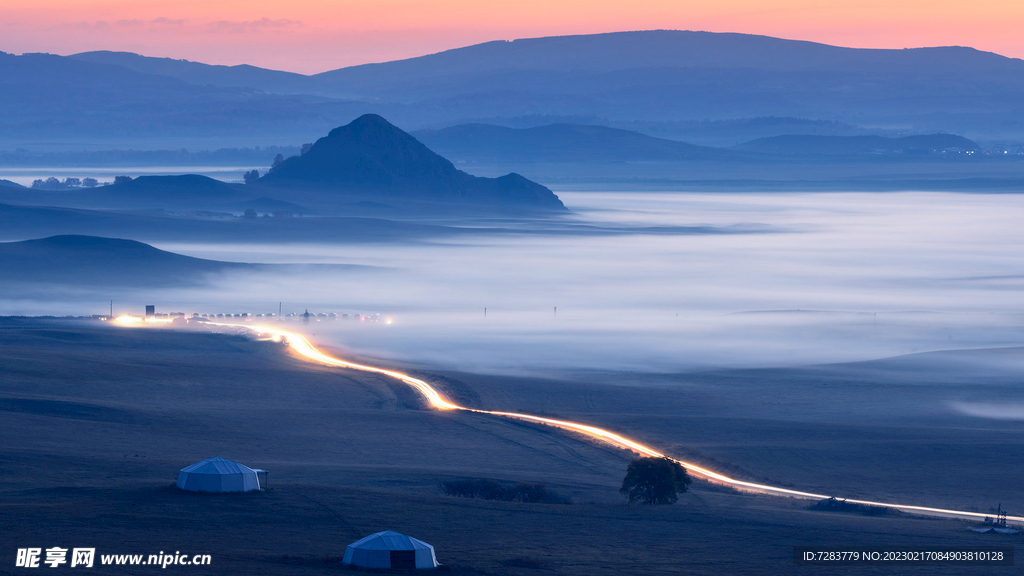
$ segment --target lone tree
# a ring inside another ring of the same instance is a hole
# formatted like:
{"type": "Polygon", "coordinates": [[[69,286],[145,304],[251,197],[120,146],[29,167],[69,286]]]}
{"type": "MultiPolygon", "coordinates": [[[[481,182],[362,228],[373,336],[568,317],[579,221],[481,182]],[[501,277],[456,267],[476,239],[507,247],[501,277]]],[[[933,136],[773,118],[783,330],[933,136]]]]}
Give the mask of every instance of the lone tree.
{"type": "Polygon", "coordinates": [[[629,465],[620,492],[628,498],[630,505],[638,501],[645,504],[672,504],[676,502],[679,494],[687,490],[691,480],[685,469],[679,463],[664,457],[642,457],[632,461],[629,465]]]}
{"type": "Polygon", "coordinates": [[[130,183],[133,179],[129,176],[125,175],[114,176],[113,184],[117,185],[121,185],[130,183]]]}
{"type": "Polygon", "coordinates": [[[98,182],[95,178],[87,177],[82,180],[82,186],[89,188],[97,187],[98,182]]]}
{"type": "Polygon", "coordinates": [[[259,179],[259,174],[258,170],[254,169],[244,173],[243,177],[245,184],[252,184],[259,179]]]}

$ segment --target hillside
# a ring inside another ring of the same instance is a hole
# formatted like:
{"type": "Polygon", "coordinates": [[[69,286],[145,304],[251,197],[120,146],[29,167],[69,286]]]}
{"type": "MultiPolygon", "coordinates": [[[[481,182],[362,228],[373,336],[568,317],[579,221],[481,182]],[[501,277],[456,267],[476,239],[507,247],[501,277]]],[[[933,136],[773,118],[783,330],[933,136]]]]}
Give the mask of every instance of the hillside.
{"type": "Polygon", "coordinates": [[[517,129],[485,124],[466,124],[435,130],[429,129],[412,132],[415,137],[438,152],[455,160],[474,162],[601,162],[715,160],[733,156],[729,152],[650,136],[632,131],[593,125],[554,124],[529,128],[517,129]]]}
{"type": "Polygon", "coordinates": [[[87,62],[118,66],[142,73],[171,77],[192,84],[225,87],[244,87],[285,94],[301,92],[306,89],[306,76],[294,73],[266,69],[248,65],[229,66],[208,64],[179,59],[147,57],[129,52],[101,51],[91,51],[72,55],[68,58],[87,62]]]}
{"type": "Polygon", "coordinates": [[[237,198],[240,194],[237,187],[205,176],[189,174],[176,176],[142,176],[122,184],[118,183],[94,189],[97,193],[112,197],[117,196],[135,199],[167,199],[171,200],[193,198],[221,202],[237,198]]]}
{"type": "Polygon", "coordinates": [[[34,240],[0,243],[0,266],[4,271],[5,280],[10,282],[79,285],[141,286],[170,286],[202,284],[208,275],[254,268],[250,265],[198,259],[164,251],[136,241],[90,236],[62,235],[34,240]]]}
{"type": "Polygon", "coordinates": [[[962,47],[937,47],[902,50],[856,49],[754,35],[660,30],[496,41],[405,60],[346,68],[313,76],[321,92],[345,98],[375,99],[412,106],[428,103],[435,122],[453,118],[513,117],[531,115],[591,115],[611,121],[638,120],[668,121],[786,116],[862,124],[868,122],[900,123],[917,131],[965,131],[964,126],[1009,134],[1024,121],[1024,112],[1017,97],[1024,89],[1024,61],[962,47]]]}
{"type": "Polygon", "coordinates": [[[210,140],[222,146],[249,142],[254,134],[264,138],[284,135],[290,138],[301,138],[314,132],[313,126],[320,126],[325,116],[351,117],[352,113],[341,103],[311,96],[269,94],[250,87],[234,87],[193,84],[170,76],[136,71],[119,65],[91,62],[49,54],[0,54],[0,124],[0,146],[15,148],[21,143],[42,142],[82,142],[91,147],[101,142],[148,143],[134,148],[152,148],[154,143],[169,142],[170,148],[210,140]]]}
{"type": "MultiPolygon", "coordinates": [[[[415,58],[383,63],[349,67],[312,76],[320,81],[344,79],[370,81],[374,74],[422,74],[429,69],[429,76],[448,75],[513,68],[561,71],[586,70],[607,72],[635,68],[706,68],[789,71],[810,70],[876,70],[881,67],[885,72],[925,67],[921,72],[932,73],[942,69],[951,74],[971,71],[1004,72],[1021,70],[1024,64],[1019,60],[967,48],[953,46],[907,49],[859,49],[760,35],[679,30],[646,30],[595,34],[558,36],[492,41],[415,58]]],[[[387,82],[385,76],[372,82],[387,82]]]]}
{"type": "Polygon", "coordinates": [[[347,125],[334,129],[325,137],[318,140],[306,154],[290,158],[258,180],[258,186],[274,189],[285,188],[301,192],[311,190],[326,192],[335,199],[365,199],[384,201],[426,203],[457,208],[488,205],[523,209],[564,210],[562,203],[549,189],[514,173],[497,178],[476,177],[456,169],[452,163],[429,149],[413,137],[377,115],[364,115],[347,125]]]}
{"type": "Polygon", "coordinates": [[[976,151],[981,149],[976,142],[960,136],[949,134],[932,134],[895,138],[876,136],[830,136],[808,135],[787,135],[758,139],[733,147],[737,150],[770,154],[799,155],[828,155],[845,156],[871,154],[932,154],[944,151],[976,151]]]}

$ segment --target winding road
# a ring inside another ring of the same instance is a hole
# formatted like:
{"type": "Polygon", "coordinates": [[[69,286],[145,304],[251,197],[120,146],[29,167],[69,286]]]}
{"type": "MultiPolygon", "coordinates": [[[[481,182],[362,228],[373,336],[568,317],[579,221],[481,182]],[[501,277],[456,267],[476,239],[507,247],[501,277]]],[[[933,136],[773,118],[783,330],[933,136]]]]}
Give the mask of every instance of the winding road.
{"type": "MultiPolygon", "coordinates": [[[[889,502],[841,498],[837,496],[807,492],[739,480],[689,462],[676,459],[626,437],[601,428],[584,424],[520,413],[484,410],[461,406],[448,400],[436,389],[425,381],[397,371],[346,361],[323,353],[309,342],[303,335],[269,326],[203,322],[202,325],[244,330],[257,336],[286,342],[292,351],[303,359],[325,365],[380,374],[395,378],[417,390],[434,409],[449,411],[455,410],[495,416],[543,424],[585,435],[600,442],[645,456],[669,458],[686,468],[689,473],[715,483],[750,492],[806,499],[821,500],[835,497],[848,503],[893,508],[904,512],[922,515],[979,520],[992,517],[991,514],[889,502]]],[[[1007,521],[1024,522],[1024,516],[1006,516],[1007,521]]],[[[130,316],[131,320],[118,322],[122,324],[131,324],[141,320],[130,316]]]]}

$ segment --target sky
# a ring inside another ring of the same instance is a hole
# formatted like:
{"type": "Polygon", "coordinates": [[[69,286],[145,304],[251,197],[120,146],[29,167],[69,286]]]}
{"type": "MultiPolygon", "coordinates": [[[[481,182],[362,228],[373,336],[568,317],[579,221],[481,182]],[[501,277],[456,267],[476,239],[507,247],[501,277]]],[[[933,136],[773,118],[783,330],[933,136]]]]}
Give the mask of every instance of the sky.
{"type": "Polygon", "coordinates": [[[1017,58],[1024,57],[1024,3],[1019,0],[861,0],[721,0],[714,2],[687,0],[640,0],[632,2],[605,0],[519,0],[515,2],[468,0],[294,0],[287,2],[260,0],[224,0],[216,2],[189,0],[4,0],[0,5],[0,50],[11,53],[46,52],[64,55],[93,50],[131,51],[149,56],[179,58],[216,64],[247,64],[308,74],[364,63],[401,59],[492,40],[647,29],[671,29],[750,33],[854,47],[895,48],[947,45],[969,46],[1017,58]]]}

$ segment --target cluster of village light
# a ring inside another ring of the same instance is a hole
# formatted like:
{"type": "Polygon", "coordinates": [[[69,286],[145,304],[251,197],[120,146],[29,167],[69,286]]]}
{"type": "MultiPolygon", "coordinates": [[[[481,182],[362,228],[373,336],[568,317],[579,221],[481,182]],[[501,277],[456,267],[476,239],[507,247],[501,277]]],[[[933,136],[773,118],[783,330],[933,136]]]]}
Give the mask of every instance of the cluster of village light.
{"type": "MultiPolygon", "coordinates": [[[[115,317],[114,321],[125,325],[146,323],[211,324],[216,324],[220,321],[235,322],[245,322],[273,320],[278,321],[335,321],[382,322],[389,325],[393,323],[392,318],[384,318],[380,314],[318,313],[289,314],[278,316],[274,314],[263,314],[251,315],[247,313],[234,314],[230,313],[205,314],[193,313],[190,317],[183,313],[164,313],[141,316],[128,314],[115,317]]],[[[96,316],[101,320],[105,321],[109,318],[96,316]]]]}

